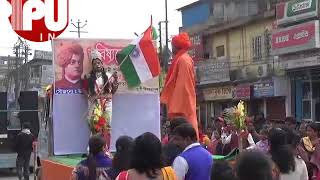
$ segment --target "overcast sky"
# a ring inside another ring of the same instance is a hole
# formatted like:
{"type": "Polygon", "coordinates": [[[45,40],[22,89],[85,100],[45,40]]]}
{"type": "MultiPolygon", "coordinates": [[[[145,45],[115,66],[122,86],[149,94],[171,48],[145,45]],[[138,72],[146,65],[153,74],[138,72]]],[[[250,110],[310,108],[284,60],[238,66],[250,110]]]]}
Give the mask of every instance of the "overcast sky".
{"type": "MultiPolygon", "coordinates": [[[[81,38],[131,38],[129,39],[135,38],[134,32],[141,33],[147,28],[150,22],[150,15],[153,15],[153,24],[158,27],[157,25],[159,21],[165,20],[165,0],[85,0],[69,0],[69,17],[75,21],[79,19],[83,21],[88,19],[88,25],[83,30],[90,32],[87,34],[81,34],[81,38]]],[[[0,56],[12,55],[12,48],[17,39],[17,34],[13,31],[7,18],[9,13],[11,12],[10,7],[6,2],[6,0],[0,0],[0,56]]],[[[169,35],[173,35],[178,33],[178,29],[181,25],[181,13],[175,10],[178,8],[193,2],[197,0],[168,0],[169,35]]],[[[36,43],[28,42],[31,46],[32,50],[38,49],[43,50],[51,50],[51,46],[49,42],[43,43],[36,43]]],[[[73,26],[69,22],[69,25],[65,32],[58,37],[76,38],[78,34],[68,32],[71,30],[75,30],[73,26]]]]}

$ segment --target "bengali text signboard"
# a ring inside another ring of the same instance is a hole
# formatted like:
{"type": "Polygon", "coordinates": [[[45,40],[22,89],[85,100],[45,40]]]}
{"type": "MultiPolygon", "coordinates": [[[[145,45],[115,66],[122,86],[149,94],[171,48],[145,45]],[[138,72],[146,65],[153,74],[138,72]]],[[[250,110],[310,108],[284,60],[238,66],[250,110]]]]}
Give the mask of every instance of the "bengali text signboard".
{"type": "Polygon", "coordinates": [[[276,31],[272,34],[272,54],[275,55],[280,55],[297,52],[307,50],[318,48],[320,47],[319,40],[319,21],[317,20],[294,26],[276,31]]]}

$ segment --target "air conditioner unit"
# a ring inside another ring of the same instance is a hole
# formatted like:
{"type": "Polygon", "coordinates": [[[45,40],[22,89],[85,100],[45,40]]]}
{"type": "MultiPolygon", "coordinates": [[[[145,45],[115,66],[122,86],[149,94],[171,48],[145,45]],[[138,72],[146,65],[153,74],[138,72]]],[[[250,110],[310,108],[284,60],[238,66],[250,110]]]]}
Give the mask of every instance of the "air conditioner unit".
{"type": "Polygon", "coordinates": [[[267,64],[261,64],[259,65],[250,65],[245,67],[241,70],[241,74],[244,79],[258,78],[265,77],[269,75],[268,68],[267,64]]]}

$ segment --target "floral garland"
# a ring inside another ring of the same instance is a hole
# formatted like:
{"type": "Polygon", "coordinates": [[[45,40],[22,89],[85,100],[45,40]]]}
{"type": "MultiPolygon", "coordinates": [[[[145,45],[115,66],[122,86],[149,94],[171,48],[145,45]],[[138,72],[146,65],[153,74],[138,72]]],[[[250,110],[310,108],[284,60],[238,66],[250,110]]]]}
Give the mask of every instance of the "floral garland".
{"type": "Polygon", "coordinates": [[[91,117],[89,120],[89,125],[90,129],[93,134],[106,130],[110,130],[109,120],[108,113],[105,112],[105,111],[100,104],[101,103],[96,103],[92,112],[91,117]]]}

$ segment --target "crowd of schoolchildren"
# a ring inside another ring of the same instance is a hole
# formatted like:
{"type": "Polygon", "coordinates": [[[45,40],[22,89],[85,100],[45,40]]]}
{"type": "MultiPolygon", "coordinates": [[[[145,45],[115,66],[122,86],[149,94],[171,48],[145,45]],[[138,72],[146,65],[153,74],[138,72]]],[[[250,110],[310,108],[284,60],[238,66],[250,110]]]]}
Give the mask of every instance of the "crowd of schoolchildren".
{"type": "Polygon", "coordinates": [[[227,124],[223,117],[218,117],[213,119],[213,127],[205,131],[199,128],[199,138],[195,129],[183,118],[172,119],[166,128],[166,132],[161,139],[155,135],[148,132],[141,135],[134,139],[127,136],[123,136],[118,139],[116,143],[116,152],[111,156],[106,154],[105,143],[102,137],[98,135],[92,136],[89,142],[89,147],[90,151],[88,157],[80,163],[74,170],[72,179],[79,180],[197,180],[320,180],[320,124],[315,122],[297,124],[295,118],[291,117],[287,117],[282,124],[267,122],[261,115],[254,118],[247,118],[245,122],[246,124],[246,130],[238,133],[231,124],[227,124]],[[213,158],[216,156],[225,157],[231,155],[236,149],[241,149],[240,153],[236,155],[230,160],[221,160],[213,158]]]}

